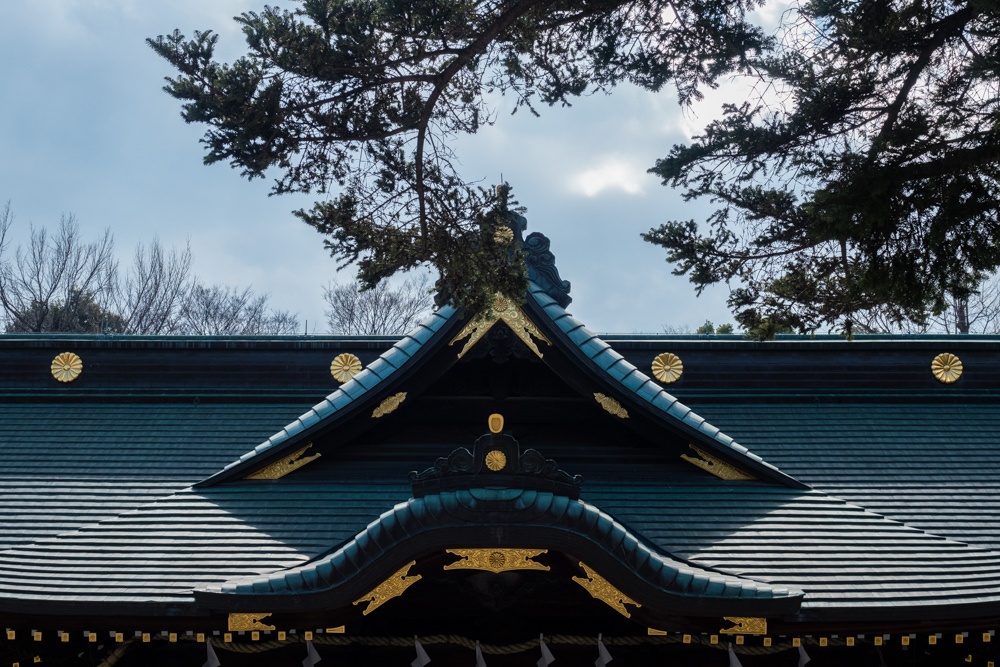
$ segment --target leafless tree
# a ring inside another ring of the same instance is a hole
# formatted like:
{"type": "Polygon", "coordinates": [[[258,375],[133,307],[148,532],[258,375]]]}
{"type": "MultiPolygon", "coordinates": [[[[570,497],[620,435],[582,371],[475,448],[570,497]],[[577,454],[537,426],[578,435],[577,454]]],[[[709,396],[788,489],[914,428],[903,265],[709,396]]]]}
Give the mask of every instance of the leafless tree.
{"type": "Polygon", "coordinates": [[[181,252],[174,247],[167,251],[155,237],[148,246],[137,244],[131,265],[125,272],[115,270],[115,279],[107,300],[110,308],[121,317],[125,332],[131,334],[159,335],[175,333],[180,325],[180,312],[190,289],[189,278],[192,262],[192,256],[189,242],[181,252]]]}
{"type": "Polygon", "coordinates": [[[9,235],[15,219],[8,202],[0,211],[0,303],[3,329],[9,332],[71,331],[80,333],[171,334],[292,334],[299,328],[296,315],[267,308],[268,294],[257,295],[250,287],[243,289],[219,285],[207,287],[191,277],[192,255],[189,243],[183,250],[165,249],[158,239],[136,247],[131,264],[121,270],[114,254],[114,238],[108,229],[96,242],[84,243],[74,216],[64,216],[56,233],[32,227],[27,245],[13,247],[9,235]]]}
{"type": "Polygon", "coordinates": [[[949,306],[941,315],[932,319],[930,325],[931,331],[940,331],[948,334],[957,333],[991,334],[1000,333],[1000,274],[996,274],[982,282],[977,291],[967,299],[951,299],[949,306]]]}
{"type": "Polygon", "coordinates": [[[114,280],[114,240],[109,229],[95,242],[85,243],[80,239],[79,227],[72,215],[62,217],[57,231],[51,236],[45,228],[31,228],[27,247],[18,246],[11,258],[9,233],[15,219],[8,201],[0,213],[0,303],[8,328],[28,332],[40,332],[46,330],[46,322],[50,322],[53,309],[57,303],[67,303],[82,293],[103,306],[114,280]]]}
{"type": "Polygon", "coordinates": [[[411,330],[429,312],[433,304],[427,274],[421,274],[420,277],[407,279],[400,287],[392,288],[385,280],[369,290],[361,290],[356,282],[342,285],[332,281],[324,288],[324,298],[328,306],[326,312],[331,333],[346,335],[398,335],[411,330]]]}
{"type": "Polygon", "coordinates": [[[202,335],[242,335],[293,334],[298,331],[298,318],[286,311],[275,311],[267,308],[269,294],[257,294],[249,287],[242,289],[219,285],[205,286],[195,278],[180,309],[179,333],[202,335]]]}

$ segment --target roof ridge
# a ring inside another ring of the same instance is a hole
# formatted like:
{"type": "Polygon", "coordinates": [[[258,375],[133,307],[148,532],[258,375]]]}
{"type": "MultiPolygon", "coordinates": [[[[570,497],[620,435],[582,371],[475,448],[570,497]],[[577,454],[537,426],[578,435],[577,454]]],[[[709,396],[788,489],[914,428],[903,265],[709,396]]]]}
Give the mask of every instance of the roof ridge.
{"type": "Polygon", "coordinates": [[[597,334],[588,329],[552,298],[546,291],[529,281],[529,294],[552,321],[566,336],[592,363],[625,391],[643,400],[659,411],[704,435],[737,458],[751,461],[789,479],[793,478],[737,442],[701,417],[624,358],[597,334]]]}
{"type": "Polygon", "coordinates": [[[252,459],[262,456],[294,436],[351,404],[384,382],[404,365],[457,311],[451,306],[444,306],[429,316],[361,371],[295,420],[257,446],[209,477],[210,479],[252,459]]]}

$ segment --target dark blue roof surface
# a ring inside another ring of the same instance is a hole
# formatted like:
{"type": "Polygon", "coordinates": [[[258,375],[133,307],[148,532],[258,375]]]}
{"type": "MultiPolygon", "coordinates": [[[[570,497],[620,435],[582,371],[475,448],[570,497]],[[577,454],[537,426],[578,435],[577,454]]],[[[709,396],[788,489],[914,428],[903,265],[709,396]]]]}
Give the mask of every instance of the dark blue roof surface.
{"type": "MultiPolygon", "coordinates": [[[[966,605],[980,614],[1000,610],[1000,443],[997,405],[996,339],[787,340],[765,345],[732,339],[612,338],[613,349],[548,304],[558,326],[626,389],[685,418],[680,401],[763,460],[813,487],[806,491],[768,483],[720,481],[684,462],[630,463],[626,479],[613,463],[568,466],[587,479],[581,499],[609,516],[660,557],[775,587],[804,590],[803,614],[855,614],[874,609],[934,617],[934,609],[966,605]],[[655,353],[671,349],[685,357],[685,377],[666,391],[639,371],[655,353]],[[966,360],[966,376],[950,387],[929,378],[929,359],[945,348],[966,360]]],[[[22,357],[45,361],[71,344],[63,339],[0,340],[0,424],[0,608],[22,611],[58,608],[136,610],[150,604],[194,605],[197,591],[300,566],[353,540],[381,515],[412,496],[404,472],[429,465],[439,452],[431,442],[400,450],[396,467],[363,463],[357,454],[331,457],[277,482],[240,481],[194,490],[189,486],[225,467],[266,438],[265,448],[310,425],[309,413],[317,419],[340,408],[329,398],[312,412],[304,395],[329,393],[318,384],[300,392],[291,388],[298,358],[317,364],[309,349],[255,341],[256,354],[272,354],[282,388],[269,394],[263,380],[212,392],[210,373],[186,391],[179,380],[158,394],[153,377],[129,376],[134,387],[123,392],[91,365],[91,385],[42,387],[33,375],[19,391],[22,357]]],[[[433,321],[427,332],[404,340],[337,399],[346,403],[391,377],[407,353],[433,336],[433,321]]],[[[160,342],[122,340],[102,348],[104,354],[140,358],[160,342]]],[[[725,447],[733,444],[694,418],[686,423],[725,447]]],[[[376,360],[361,340],[356,349],[376,360]]],[[[178,340],[170,354],[187,350],[178,340]]]]}

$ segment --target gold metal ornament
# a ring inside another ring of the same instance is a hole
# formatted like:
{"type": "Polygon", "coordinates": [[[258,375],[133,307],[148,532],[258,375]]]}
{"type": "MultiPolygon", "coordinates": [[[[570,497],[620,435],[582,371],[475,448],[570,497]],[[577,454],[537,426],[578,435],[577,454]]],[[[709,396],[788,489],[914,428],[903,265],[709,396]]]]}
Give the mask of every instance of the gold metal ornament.
{"type": "Polygon", "coordinates": [[[943,353],[936,356],[931,364],[931,370],[936,379],[947,384],[953,383],[959,379],[963,372],[963,365],[960,359],[955,355],[948,353],[943,353]]]}
{"type": "Polygon", "coordinates": [[[631,616],[624,605],[631,604],[638,608],[642,606],[616,588],[581,561],[579,565],[586,571],[586,577],[573,577],[573,581],[581,585],[593,597],[604,602],[626,617],[631,616]]]}
{"type": "Polygon", "coordinates": [[[83,366],[81,358],[77,355],[71,352],[65,352],[56,356],[51,363],[51,373],[59,382],[68,383],[73,381],[81,374],[83,366]]]}
{"type": "Polygon", "coordinates": [[[536,556],[547,553],[548,549],[523,549],[487,548],[485,549],[448,549],[447,552],[461,557],[461,559],[443,567],[444,570],[463,569],[483,570],[495,573],[517,570],[532,570],[549,571],[550,567],[532,560],[536,556]]]}
{"type": "Polygon", "coordinates": [[[488,424],[490,432],[495,434],[499,434],[502,432],[504,424],[504,417],[500,414],[490,414],[488,420],[488,424]]]}
{"type": "Polygon", "coordinates": [[[317,453],[310,456],[304,456],[304,453],[312,446],[312,442],[289,456],[283,458],[260,469],[252,474],[245,477],[245,479],[265,479],[269,480],[278,479],[300,468],[321,456],[321,454],[317,453]]]}
{"type": "Polygon", "coordinates": [[[706,471],[724,480],[755,480],[756,478],[730,464],[715,457],[692,445],[688,446],[697,453],[698,458],[682,453],[681,458],[706,471]]]}
{"type": "Polygon", "coordinates": [[[274,630],[275,626],[264,624],[262,620],[273,615],[270,613],[230,613],[228,617],[228,629],[231,631],[249,631],[274,630]]]}
{"type": "Polygon", "coordinates": [[[396,410],[405,399],[407,395],[406,392],[400,392],[383,400],[377,408],[372,412],[372,418],[379,418],[396,410]]]}
{"type": "Polygon", "coordinates": [[[508,227],[504,226],[497,229],[494,234],[494,242],[500,245],[509,245],[514,239],[514,232],[508,227]]]}
{"type": "Polygon", "coordinates": [[[353,354],[347,353],[339,354],[331,363],[330,368],[331,375],[340,383],[344,383],[350,380],[362,370],[363,366],[359,358],[353,354]]]}
{"type": "Polygon", "coordinates": [[[492,450],[485,455],[485,462],[488,468],[494,472],[502,470],[506,465],[507,459],[503,452],[496,450],[492,450]]]}
{"type": "Polygon", "coordinates": [[[767,623],[766,618],[750,617],[724,617],[724,620],[729,621],[736,624],[732,627],[718,630],[720,634],[740,634],[763,635],[767,634],[767,623]]]}
{"type": "Polygon", "coordinates": [[[408,572],[416,562],[415,559],[403,567],[370,592],[361,598],[353,602],[354,606],[368,601],[368,606],[363,610],[363,615],[368,615],[386,602],[401,595],[411,586],[422,578],[422,575],[407,576],[408,572]]]}
{"type": "Polygon", "coordinates": [[[498,321],[502,321],[509,326],[513,333],[529,347],[539,358],[544,357],[531,337],[542,341],[549,345],[552,344],[537,327],[514,302],[497,293],[493,307],[493,316],[485,319],[478,316],[471,319],[449,343],[449,347],[462,339],[469,338],[457,357],[461,359],[498,321]]]}
{"type": "Polygon", "coordinates": [[[601,393],[595,393],[594,397],[604,410],[613,415],[625,419],[629,418],[629,415],[626,409],[622,407],[618,401],[601,393]]]}
{"type": "Polygon", "coordinates": [[[666,385],[674,382],[681,377],[683,370],[683,364],[678,356],[671,353],[662,353],[655,358],[652,363],[652,371],[655,378],[666,385]]]}

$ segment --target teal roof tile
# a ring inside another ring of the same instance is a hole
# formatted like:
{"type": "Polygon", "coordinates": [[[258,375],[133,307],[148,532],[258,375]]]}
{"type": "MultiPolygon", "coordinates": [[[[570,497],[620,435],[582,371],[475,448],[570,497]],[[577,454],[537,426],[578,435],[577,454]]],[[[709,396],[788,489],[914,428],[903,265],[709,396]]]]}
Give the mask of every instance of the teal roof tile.
{"type": "Polygon", "coordinates": [[[303,427],[307,428],[319,422],[321,418],[319,414],[315,410],[311,410],[299,418],[300,423],[302,423],[303,427]]]}
{"type": "Polygon", "coordinates": [[[436,328],[432,328],[421,324],[408,334],[408,335],[422,345],[430,339],[436,331],[436,328]]]}
{"type": "Polygon", "coordinates": [[[394,367],[386,362],[383,355],[378,358],[369,364],[366,369],[377,376],[381,379],[388,377],[395,369],[394,367]]]}
{"type": "Polygon", "coordinates": [[[382,381],[389,378],[399,368],[454,315],[456,311],[449,306],[433,314],[406,336],[402,337],[393,347],[386,351],[377,359],[312,409],[261,444],[223,467],[221,471],[226,471],[237,465],[269,451],[294,436],[301,433],[331,416],[379,385],[382,381]]]}
{"type": "MultiPolygon", "coordinates": [[[[594,362],[600,369],[606,371],[610,379],[617,381],[623,389],[652,404],[674,418],[708,436],[714,443],[784,475],[773,465],[757,455],[751,455],[747,449],[737,444],[732,437],[728,436],[715,426],[705,425],[705,420],[677,401],[659,385],[626,361],[622,361],[610,365],[594,362]]],[[[592,360],[602,357],[603,350],[611,347],[570,315],[534,284],[530,284],[529,293],[570,340],[584,355],[592,360]]]]}
{"type": "Polygon", "coordinates": [[[367,391],[375,387],[382,379],[377,373],[372,372],[370,368],[366,368],[356,375],[353,380],[362,386],[367,391]]]}

